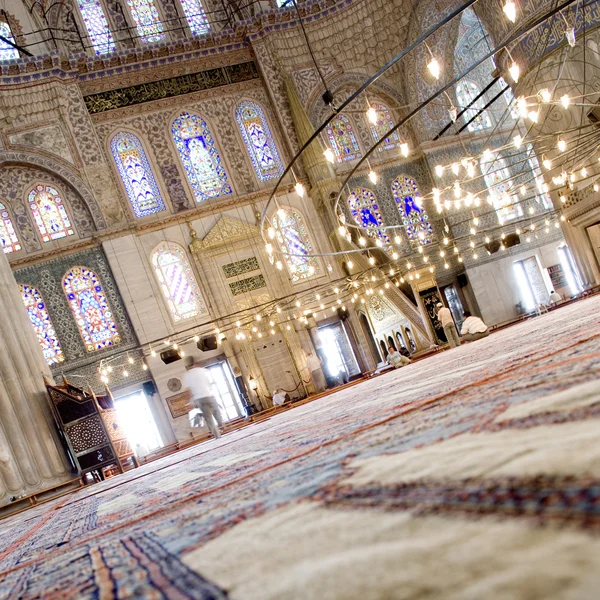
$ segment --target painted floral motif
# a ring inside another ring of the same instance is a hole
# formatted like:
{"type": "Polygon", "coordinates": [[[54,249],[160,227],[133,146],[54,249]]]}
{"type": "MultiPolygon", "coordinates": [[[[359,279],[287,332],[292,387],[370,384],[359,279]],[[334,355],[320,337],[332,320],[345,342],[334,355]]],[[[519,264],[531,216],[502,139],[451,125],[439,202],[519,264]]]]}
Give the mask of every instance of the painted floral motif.
{"type": "Polygon", "coordinates": [[[302,217],[299,212],[292,209],[286,209],[275,214],[272,221],[281,250],[284,254],[286,263],[293,282],[305,279],[320,272],[317,258],[308,255],[313,253],[312,245],[302,217]]]}
{"type": "Polygon", "coordinates": [[[208,313],[207,309],[198,287],[197,283],[184,251],[179,245],[169,242],[161,242],[152,255],[152,264],[158,281],[160,285],[174,323],[208,313]]]}
{"type": "Polygon", "coordinates": [[[103,9],[100,0],[79,0],[78,4],[92,45],[96,54],[100,55],[115,51],[115,43],[111,32],[103,9]]]}
{"type": "Polygon", "coordinates": [[[119,132],[111,139],[111,150],[125,188],[136,217],[143,217],[166,209],[153,173],[142,144],[136,136],[128,132],[119,132]]]}
{"type": "Polygon", "coordinates": [[[372,191],[366,188],[356,188],[349,196],[347,201],[353,218],[358,226],[364,228],[369,236],[379,241],[385,250],[391,251],[392,245],[389,237],[382,228],[386,226],[385,225],[376,196],[372,191]]]}
{"type": "Polygon", "coordinates": [[[19,284],[19,287],[22,299],[48,365],[51,365],[65,361],[65,357],[63,353],[44,301],[39,291],[35,288],[25,284],[19,284]]]}
{"type": "Polygon", "coordinates": [[[261,182],[280,177],[284,169],[267,120],[261,107],[254,102],[244,100],[239,104],[236,110],[236,119],[257,176],[261,182]]]}
{"type": "Polygon", "coordinates": [[[359,145],[350,120],[345,116],[339,113],[330,123],[326,129],[329,140],[334,153],[339,163],[353,160],[362,156],[359,145]]]}
{"type": "Polygon", "coordinates": [[[406,176],[399,176],[392,184],[392,194],[394,198],[402,219],[408,239],[412,241],[418,241],[422,246],[431,243],[432,235],[433,230],[427,212],[423,207],[418,186],[415,180],[406,176]]]}
{"type": "Polygon", "coordinates": [[[15,252],[21,249],[21,247],[8,211],[2,203],[0,203],[0,241],[5,253],[15,252]]]}
{"type": "Polygon", "coordinates": [[[63,288],[69,304],[87,351],[91,352],[117,344],[121,341],[119,333],[100,281],[96,273],[84,267],[77,266],[71,269],[63,278],[63,288]]]}
{"type": "Polygon", "coordinates": [[[229,180],[213,138],[207,124],[201,117],[183,112],[173,123],[171,128],[174,141],[184,167],[185,172],[197,202],[201,202],[207,199],[232,194],[232,190],[229,180]]]}
{"type": "Polygon", "coordinates": [[[58,191],[50,186],[45,186],[40,184],[35,186],[29,194],[29,205],[36,224],[44,242],[62,238],[75,234],[58,191]]]}

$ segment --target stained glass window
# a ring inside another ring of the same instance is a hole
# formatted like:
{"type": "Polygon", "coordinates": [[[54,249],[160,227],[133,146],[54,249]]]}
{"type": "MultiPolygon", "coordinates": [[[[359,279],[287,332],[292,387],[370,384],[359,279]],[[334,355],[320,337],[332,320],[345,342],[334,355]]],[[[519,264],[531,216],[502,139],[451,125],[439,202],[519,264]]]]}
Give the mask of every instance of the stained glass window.
{"type": "MultiPolygon", "coordinates": [[[[9,44],[2,40],[0,40],[0,61],[12,60],[13,59],[18,59],[20,55],[18,50],[9,44]]],[[[0,22],[0,36],[4,37],[14,43],[16,42],[12,34],[9,24],[6,22],[0,22]]]]}
{"type": "Polygon", "coordinates": [[[331,121],[327,127],[327,134],[334,153],[339,163],[356,159],[362,156],[351,122],[346,116],[339,114],[331,121]]]}
{"type": "Polygon", "coordinates": [[[34,187],[31,191],[28,199],[30,208],[35,221],[44,242],[62,238],[75,234],[71,225],[62,200],[57,190],[52,187],[39,184],[34,187]]]}
{"type": "Polygon", "coordinates": [[[69,304],[87,351],[91,352],[117,344],[121,341],[115,320],[100,281],[96,273],[85,267],[76,266],[63,277],[63,287],[69,304]]]}
{"type": "Polygon", "coordinates": [[[265,181],[279,177],[283,172],[283,166],[268,123],[263,111],[259,105],[253,102],[245,100],[239,104],[236,110],[236,119],[256,173],[260,181],[265,181]]]}
{"type": "Polygon", "coordinates": [[[511,175],[505,160],[500,156],[488,160],[480,159],[480,167],[487,187],[490,192],[494,207],[498,216],[500,223],[520,217],[523,213],[516,194],[512,190],[511,175]]]}
{"type": "Polygon", "coordinates": [[[484,106],[483,96],[475,100],[482,91],[477,84],[468,80],[462,80],[457,84],[456,93],[458,105],[462,109],[466,109],[463,115],[465,122],[471,121],[467,127],[468,131],[476,131],[492,127],[492,124],[488,112],[484,110],[478,114],[478,113],[484,106]]]}
{"type": "Polygon", "coordinates": [[[49,365],[65,361],[65,357],[63,353],[44,301],[40,293],[37,289],[25,284],[20,284],[19,287],[22,299],[46,360],[49,365]]]}
{"type": "Polygon", "coordinates": [[[144,149],[140,141],[134,134],[127,132],[119,132],[111,139],[111,150],[125,188],[136,217],[143,217],[166,209],[144,149]]]}
{"type": "Polygon", "coordinates": [[[319,272],[319,266],[316,257],[308,255],[313,253],[312,245],[301,214],[293,209],[286,209],[275,214],[272,221],[281,250],[283,252],[288,269],[294,282],[307,278],[319,272]]]}
{"type": "Polygon", "coordinates": [[[201,0],[180,0],[189,25],[190,29],[194,35],[198,35],[206,33],[211,29],[203,6],[201,0]]]}
{"type": "Polygon", "coordinates": [[[415,180],[407,176],[401,175],[392,182],[392,193],[401,216],[406,233],[409,240],[418,242],[419,244],[424,245],[431,243],[432,235],[433,230],[427,213],[423,206],[418,186],[415,180]]]}
{"type": "Polygon", "coordinates": [[[13,226],[13,224],[8,211],[2,203],[0,203],[0,241],[5,253],[15,252],[21,249],[21,246],[13,226]]]}
{"type": "MultiPolygon", "coordinates": [[[[371,104],[371,107],[375,109],[377,116],[377,120],[375,124],[369,123],[373,137],[376,142],[384,136],[390,129],[394,127],[394,123],[389,110],[384,104],[371,104]]],[[[400,142],[399,137],[397,132],[394,132],[391,136],[386,138],[383,143],[378,146],[378,151],[390,150],[396,147],[400,142]]]]}
{"type": "Polygon", "coordinates": [[[391,251],[391,242],[389,237],[382,228],[385,224],[375,195],[371,190],[364,188],[357,188],[348,196],[348,204],[353,218],[358,226],[364,228],[369,236],[380,241],[384,249],[391,251]]]}
{"type": "Polygon", "coordinates": [[[199,115],[192,115],[184,112],[172,123],[172,135],[194,195],[197,202],[223,195],[231,194],[232,190],[229,180],[213,138],[206,122],[199,115]]]}
{"type": "Polygon", "coordinates": [[[166,39],[166,35],[164,32],[164,27],[154,0],[126,0],[130,9],[131,15],[139,36],[143,43],[151,43],[161,41],[166,39]]]}
{"type": "Polygon", "coordinates": [[[172,318],[176,322],[201,315],[207,314],[207,309],[199,290],[198,286],[184,250],[179,245],[169,242],[161,242],[152,255],[152,264],[170,311],[172,318]]]}
{"type": "Polygon", "coordinates": [[[78,4],[90,39],[95,52],[97,55],[108,53],[115,51],[115,43],[111,32],[103,9],[100,0],[79,0],[78,4]]]}

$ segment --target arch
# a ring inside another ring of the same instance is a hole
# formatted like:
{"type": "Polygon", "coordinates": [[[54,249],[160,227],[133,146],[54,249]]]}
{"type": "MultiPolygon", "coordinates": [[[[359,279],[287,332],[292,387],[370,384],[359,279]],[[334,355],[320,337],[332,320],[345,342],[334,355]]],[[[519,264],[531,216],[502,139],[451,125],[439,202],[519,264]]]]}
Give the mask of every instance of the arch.
{"type": "Polygon", "coordinates": [[[493,127],[487,110],[480,111],[485,105],[483,97],[477,98],[481,92],[481,88],[473,81],[463,79],[456,85],[456,98],[460,109],[465,109],[463,115],[465,123],[468,123],[467,130],[473,132],[493,127]]]}
{"type": "Polygon", "coordinates": [[[387,251],[391,251],[392,247],[390,239],[382,228],[385,224],[375,195],[369,188],[355,188],[348,197],[347,201],[353,218],[358,226],[364,228],[369,236],[380,242],[383,248],[387,251]]]}
{"type": "Polygon", "coordinates": [[[392,335],[388,335],[387,339],[388,347],[392,347],[397,351],[398,349],[396,345],[396,343],[392,335]]]}
{"type": "Polygon", "coordinates": [[[209,32],[210,26],[201,0],[180,0],[182,8],[186,17],[190,30],[193,35],[200,35],[209,32]]]}
{"type": "MultiPolygon", "coordinates": [[[[0,61],[14,60],[20,58],[20,55],[18,50],[9,44],[1,40],[0,41],[0,61]]],[[[15,39],[10,26],[8,22],[4,21],[0,21],[0,36],[15,43],[15,39]]]]}
{"type": "Polygon", "coordinates": [[[494,157],[488,159],[485,155],[480,158],[480,168],[482,173],[500,223],[520,217],[523,213],[522,209],[518,201],[518,197],[512,190],[511,175],[505,159],[499,154],[494,157]]]}
{"type": "Polygon", "coordinates": [[[126,0],[134,24],[140,39],[141,43],[152,43],[166,40],[166,35],[164,31],[164,26],[161,20],[157,5],[154,0],[126,0]]]}
{"type": "Polygon", "coordinates": [[[21,245],[15,231],[11,217],[7,208],[0,202],[0,241],[5,253],[17,252],[21,249],[21,245]]]}
{"type": "Polygon", "coordinates": [[[171,131],[174,142],[196,201],[201,202],[207,199],[232,194],[232,189],[220,155],[211,132],[205,120],[198,115],[183,112],[172,122],[171,131]]]}
{"type": "Polygon", "coordinates": [[[111,152],[135,215],[139,218],[163,211],[166,208],[142,143],[138,137],[132,133],[125,131],[120,131],[113,136],[110,143],[111,152]]]}
{"type": "MultiPolygon", "coordinates": [[[[377,119],[376,123],[369,122],[369,126],[374,140],[376,142],[384,136],[395,125],[389,109],[385,104],[377,102],[370,105],[376,111],[377,119]]],[[[382,152],[386,150],[391,150],[397,147],[400,143],[398,132],[396,131],[389,137],[385,139],[383,143],[378,146],[378,151],[382,152]]]]}
{"type": "Polygon", "coordinates": [[[51,365],[62,362],[66,359],[62,350],[44,301],[39,290],[26,284],[19,284],[19,290],[29,318],[33,327],[47,363],[51,365]]]}
{"type": "Polygon", "coordinates": [[[404,331],[405,337],[408,343],[408,348],[411,353],[411,354],[415,352],[416,352],[417,348],[415,340],[411,330],[409,327],[404,327],[404,331]]]}
{"type": "Polygon", "coordinates": [[[33,217],[43,242],[47,242],[70,236],[74,234],[74,229],[73,229],[62,200],[61,195],[55,188],[49,185],[40,184],[36,184],[30,191],[28,195],[28,203],[33,217]]]}
{"type": "Polygon", "coordinates": [[[342,114],[339,114],[331,120],[326,128],[327,135],[331,146],[338,163],[354,160],[362,156],[360,149],[353,127],[349,118],[342,114]]]}
{"type": "Polygon", "coordinates": [[[388,354],[388,348],[384,340],[379,340],[379,345],[381,350],[382,360],[385,361],[388,354]]]}
{"type": "Polygon", "coordinates": [[[318,274],[320,270],[316,257],[308,255],[313,254],[313,249],[308,232],[304,223],[304,218],[297,209],[287,208],[277,212],[272,219],[272,225],[275,230],[277,239],[293,282],[299,281],[318,274]]]}
{"type": "Polygon", "coordinates": [[[64,275],[62,282],[64,291],[87,352],[93,352],[120,343],[120,335],[101,283],[97,274],[86,267],[80,266],[75,266],[64,275]]]}
{"type": "Polygon", "coordinates": [[[184,249],[176,243],[163,241],[154,250],[151,256],[151,260],[154,271],[161,288],[172,318],[175,323],[202,315],[207,314],[208,312],[184,249]]]}
{"type": "Polygon", "coordinates": [[[376,341],[371,328],[368,318],[364,312],[358,312],[359,320],[373,359],[376,364],[380,362],[382,358],[380,355],[379,347],[376,341]]]}
{"type": "Polygon", "coordinates": [[[400,348],[404,348],[406,349],[407,347],[403,337],[400,331],[396,331],[395,334],[398,344],[400,348]]]}
{"type": "Polygon", "coordinates": [[[399,175],[392,183],[391,190],[403,223],[408,239],[417,242],[421,245],[426,245],[431,243],[433,230],[427,212],[423,207],[420,193],[417,182],[412,178],[405,175],[399,175]]]}
{"type": "Polygon", "coordinates": [[[113,36],[108,24],[106,16],[100,0],[78,0],[78,6],[80,11],[90,40],[96,54],[99,55],[115,52],[116,48],[113,36]]]}
{"type": "Polygon", "coordinates": [[[235,115],[237,123],[257,177],[261,182],[280,177],[284,169],[280,156],[264,111],[260,105],[250,100],[242,100],[236,108],[235,115]]]}

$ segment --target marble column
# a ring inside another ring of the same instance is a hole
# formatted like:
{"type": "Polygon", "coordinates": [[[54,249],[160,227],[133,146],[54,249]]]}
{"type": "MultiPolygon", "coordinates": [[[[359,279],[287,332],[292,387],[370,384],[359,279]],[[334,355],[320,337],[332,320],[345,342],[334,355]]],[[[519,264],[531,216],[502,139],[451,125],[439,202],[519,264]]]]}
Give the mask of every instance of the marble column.
{"type": "Polygon", "coordinates": [[[16,282],[4,253],[0,251],[0,348],[3,354],[0,360],[0,506],[6,504],[11,497],[26,495],[61,484],[72,478],[66,456],[57,435],[43,381],[44,376],[50,377],[49,370],[23,304],[16,282]]]}

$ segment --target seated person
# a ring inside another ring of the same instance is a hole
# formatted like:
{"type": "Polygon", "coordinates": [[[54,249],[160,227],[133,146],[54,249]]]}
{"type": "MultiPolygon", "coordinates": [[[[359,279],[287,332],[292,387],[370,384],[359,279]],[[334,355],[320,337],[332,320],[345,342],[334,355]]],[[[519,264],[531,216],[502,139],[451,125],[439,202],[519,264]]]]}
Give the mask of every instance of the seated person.
{"type": "Polygon", "coordinates": [[[392,346],[388,347],[389,352],[387,356],[387,362],[395,368],[397,369],[402,367],[411,363],[411,360],[405,356],[401,354],[392,346]]]}
{"type": "Polygon", "coordinates": [[[461,341],[470,342],[478,340],[488,336],[489,334],[489,329],[480,318],[472,316],[470,312],[466,311],[464,313],[465,319],[462,326],[461,333],[461,341]]]}
{"type": "Polygon", "coordinates": [[[548,305],[551,306],[556,304],[562,302],[562,298],[558,293],[553,290],[551,290],[548,300],[548,305]]]}
{"type": "Polygon", "coordinates": [[[275,406],[279,406],[283,405],[287,398],[287,395],[280,387],[273,392],[273,398],[272,398],[274,407],[275,406]]]}

